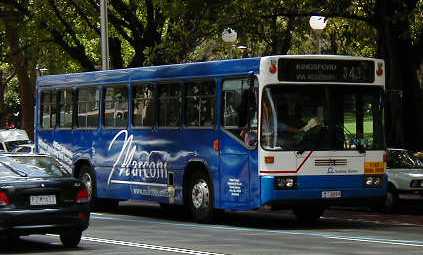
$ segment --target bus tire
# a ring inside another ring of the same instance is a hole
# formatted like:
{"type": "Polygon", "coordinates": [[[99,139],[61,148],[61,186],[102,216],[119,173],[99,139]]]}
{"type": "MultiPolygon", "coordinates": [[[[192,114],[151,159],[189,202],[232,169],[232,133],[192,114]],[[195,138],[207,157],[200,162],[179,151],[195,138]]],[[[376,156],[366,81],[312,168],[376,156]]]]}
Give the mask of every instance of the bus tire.
{"type": "Polygon", "coordinates": [[[317,206],[315,207],[297,207],[293,209],[293,211],[296,217],[298,222],[309,225],[311,224],[315,224],[323,214],[325,209],[325,208],[317,206]]]}
{"type": "Polygon", "coordinates": [[[210,222],[213,216],[213,199],[212,188],[210,180],[208,176],[204,171],[198,171],[194,172],[190,179],[189,186],[187,201],[189,210],[192,217],[195,221],[203,223],[210,222]]]}
{"type": "Polygon", "coordinates": [[[384,204],[383,207],[383,211],[386,213],[393,213],[396,211],[398,203],[399,198],[398,197],[398,193],[395,188],[391,185],[390,185],[385,196],[384,204]]]}
{"type": "Polygon", "coordinates": [[[90,196],[90,205],[92,206],[96,197],[96,177],[94,172],[91,167],[85,164],[80,167],[79,174],[79,178],[85,186],[90,196]]]}

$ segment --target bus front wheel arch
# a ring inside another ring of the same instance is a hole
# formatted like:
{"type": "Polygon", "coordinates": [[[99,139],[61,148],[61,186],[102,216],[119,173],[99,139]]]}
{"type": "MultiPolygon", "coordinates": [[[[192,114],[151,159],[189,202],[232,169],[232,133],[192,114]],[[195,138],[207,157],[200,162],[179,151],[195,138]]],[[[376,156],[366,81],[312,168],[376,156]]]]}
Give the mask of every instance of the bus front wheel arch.
{"type": "Polygon", "coordinates": [[[114,199],[98,198],[97,195],[97,184],[96,175],[94,169],[88,164],[81,164],[78,168],[78,178],[83,182],[87,189],[90,195],[90,205],[92,209],[97,210],[103,211],[107,211],[115,209],[119,206],[119,200],[114,199]]]}

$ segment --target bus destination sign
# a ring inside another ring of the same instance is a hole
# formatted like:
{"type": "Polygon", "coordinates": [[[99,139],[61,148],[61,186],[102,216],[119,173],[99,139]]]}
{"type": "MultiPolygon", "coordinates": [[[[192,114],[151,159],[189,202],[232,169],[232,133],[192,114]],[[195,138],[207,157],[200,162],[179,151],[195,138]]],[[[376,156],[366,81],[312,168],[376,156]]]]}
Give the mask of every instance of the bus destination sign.
{"type": "Polygon", "coordinates": [[[279,81],[304,82],[331,82],[354,83],[372,83],[375,79],[375,71],[374,62],[366,60],[327,60],[305,59],[287,59],[281,58],[278,62],[278,77],[279,81]]]}

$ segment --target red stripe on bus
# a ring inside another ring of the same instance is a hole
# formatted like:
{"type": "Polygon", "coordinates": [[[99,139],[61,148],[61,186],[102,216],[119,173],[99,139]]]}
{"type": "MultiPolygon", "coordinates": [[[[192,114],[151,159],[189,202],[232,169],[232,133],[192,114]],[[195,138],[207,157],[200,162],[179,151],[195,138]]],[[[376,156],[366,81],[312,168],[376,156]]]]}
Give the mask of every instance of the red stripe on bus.
{"type": "Polygon", "coordinates": [[[299,171],[305,163],[309,158],[313,152],[314,151],[310,151],[301,163],[296,170],[261,170],[260,173],[268,173],[266,174],[275,173],[295,173],[299,172],[299,171]]]}

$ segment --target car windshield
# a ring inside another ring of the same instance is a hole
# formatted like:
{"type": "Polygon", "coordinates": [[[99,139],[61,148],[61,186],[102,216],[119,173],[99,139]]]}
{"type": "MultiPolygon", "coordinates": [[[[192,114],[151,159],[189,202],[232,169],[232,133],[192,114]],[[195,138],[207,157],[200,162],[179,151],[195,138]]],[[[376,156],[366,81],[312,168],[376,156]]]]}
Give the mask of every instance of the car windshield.
{"type": "Polygon", "coordinates": [[[63,169],[59,162],[52,158],[47,156],[17,156],[13,156],[0,158],[0,166],[2,170],[0,170],[0,174],[4,177],[4,175],[9,176],[10,174],[14,174],[23,177],[60,177],[69,176],[69,173],[63,169]]]}
{"type": "Polygon", "coordinates": [[[388,168],[395,169],[405,169],[403,168],[412,169],[423,169],[423,162],[419,159],[414,156],[411,152],[404,150],[391,150],[389,151],[388,164],[388,168]]]}
{"type": "Polygon", "coordinates": [[[383,92],[381,88],[366,86],[341,86],[299,85],[278,85],[266,86],[263,91],[261,105],[262,109],[261,120],[261,146],[267,150],[288,150],[292,151],[311,150],[379,150],[384,148],[383,129],[383,110],[382,99],[383,92]]]}

